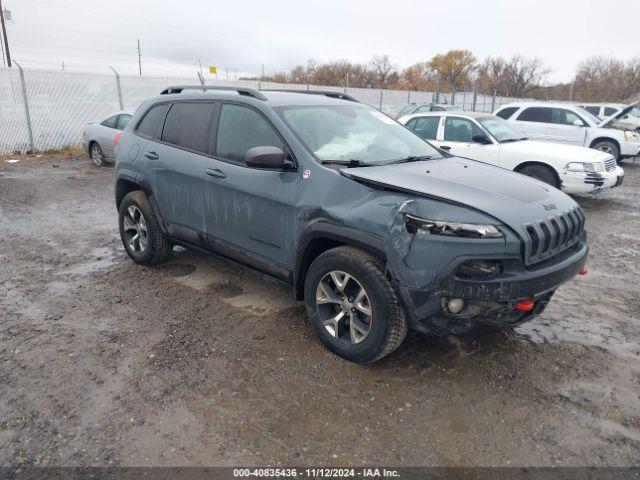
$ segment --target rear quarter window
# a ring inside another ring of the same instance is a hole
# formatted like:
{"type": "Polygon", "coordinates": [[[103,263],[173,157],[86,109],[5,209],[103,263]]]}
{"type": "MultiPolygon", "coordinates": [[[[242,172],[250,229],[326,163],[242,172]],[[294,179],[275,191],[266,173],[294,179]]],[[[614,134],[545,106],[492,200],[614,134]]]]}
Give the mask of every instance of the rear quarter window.
{"type": "Polygon", "coordinates": [[[159,128],[169,107],[169,104],[161,104],[154,106],[145,114],[143,118],[138,124],[136,129],[136,133],[141,136],[153,139],[157,131],[159,134],[159,128]]]}
{"type": "Polygon", "coordinates": [[[543,107],[528,107],[516,118],[520,121],[538,122],[545,123],[552,123],[552,109],[543,107]]]}

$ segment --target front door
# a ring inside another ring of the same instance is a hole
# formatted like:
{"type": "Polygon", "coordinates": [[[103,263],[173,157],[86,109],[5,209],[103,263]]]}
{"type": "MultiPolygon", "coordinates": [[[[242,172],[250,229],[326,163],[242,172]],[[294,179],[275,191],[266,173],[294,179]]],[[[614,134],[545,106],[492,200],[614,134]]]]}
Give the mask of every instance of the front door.
{"type": "Polygon", "coordinates": [[[551,123],[549,126],[549,140],[555,142],[564,143],[581,146],[584,145],[587,130],[586,129],[587,125],[583,119],[575,113],[570,110],[561,108],[551,108],[551,123]]]}
{"type": "Polygon", "coordinates": [[[215,152],[215,159],[208,159],[207,169],[209,184],[203,205],[208,236],[223,241],[225,245],[263,261],[281,266],[289,270],[293,270],[293,257],[290,253],[295,250],[295,207],[299,186],[299,174],[295,171],[270,170],[248,167],[244,162],[246,151],[258,146],[275,146],[287,152],[287,147],[272,125],[261,113],[247,106],[231,103],[224,103],[220,111],[215,152]]]}

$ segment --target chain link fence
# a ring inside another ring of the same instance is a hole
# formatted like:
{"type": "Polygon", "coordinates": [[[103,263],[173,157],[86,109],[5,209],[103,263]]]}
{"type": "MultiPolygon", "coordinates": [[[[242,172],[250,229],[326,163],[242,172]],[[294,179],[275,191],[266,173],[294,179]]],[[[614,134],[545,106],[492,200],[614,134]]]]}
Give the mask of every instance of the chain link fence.
{"type": "MultiPolygon", "coordinates": [[[[48,71],[17,68],[0,68],[0,155],[53,150],[80,145],[84,126],[90,121],[103,119],[116,110],[133,110],[145,99],[156,95],[167,86],[185,84],[199,84],[198,78],[173,77],[121,76],[115,70],[108,74],[83,73],[67,71],[48,71]]],[[[503,104],[513,102],[512,98],[479,94],[475,92],[458,92],[453,99],[451,94],[395,90],[333,87],[240,80],[208,80],[207,85],[230,86],[240,86],[261,89],[329,90],[343,92],[392,116],[396,116],[401,109],[409,103],[453,103],[467,110],[491,112],[503,104]]]]}

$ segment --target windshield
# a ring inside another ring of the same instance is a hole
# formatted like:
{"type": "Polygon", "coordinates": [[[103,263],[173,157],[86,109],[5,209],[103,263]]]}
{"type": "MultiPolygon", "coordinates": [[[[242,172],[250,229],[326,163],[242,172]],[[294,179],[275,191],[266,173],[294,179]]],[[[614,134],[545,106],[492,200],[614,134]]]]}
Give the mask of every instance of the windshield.
{"type": "Polygon", "coordinates": [[[478,118],[479,123],[499,142],[522,140],[526,139],[526,135],[506,121],[501,118],[493,116],[484,117],[478,118]]]}
{"type": "Polygon", "coordinates": [[[584,109],[580,107],[575,107],[577,111],[584,120],[585,117],[587,121],[593,126],[600,124],[603,121],[598,117],[596,116],[584,109]]]}
{"type": "Polygon", "coordinates": [[[442,156],[435,148],[395,121],[375,109],[359,104],[353,105],[332,105],[277,107],[276,111],[310,152],[320,161],[359,161],[366,164],[382,164],[411,157],[424,157],[441,158],[442,156]]]}
{"type": "Polygon", "coordinates": [[[406,114],[411,113],[416,106],[415,104],[408,104],[400,110],[398,116],[401,116],[406,114]]]}

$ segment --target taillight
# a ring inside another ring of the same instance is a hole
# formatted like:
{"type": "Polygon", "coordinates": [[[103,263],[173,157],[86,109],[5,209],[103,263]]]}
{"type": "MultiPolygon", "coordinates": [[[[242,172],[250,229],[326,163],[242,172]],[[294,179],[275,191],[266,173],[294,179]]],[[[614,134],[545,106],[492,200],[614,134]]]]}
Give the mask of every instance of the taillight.
{"type": "Polygon", "coordinates": [[[122,132],[116,132],[114,138],[114,145],[118,145],[121,133],[122,132]]]}

